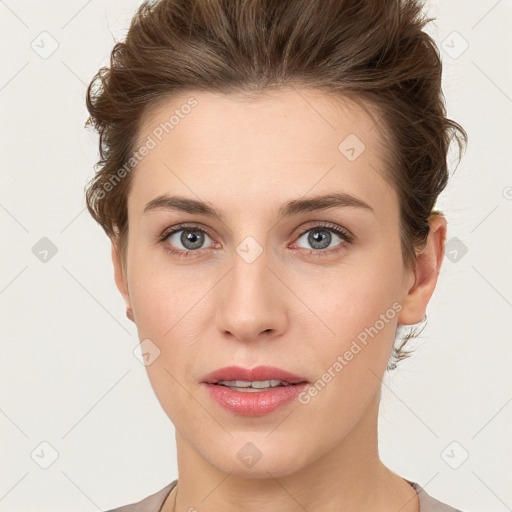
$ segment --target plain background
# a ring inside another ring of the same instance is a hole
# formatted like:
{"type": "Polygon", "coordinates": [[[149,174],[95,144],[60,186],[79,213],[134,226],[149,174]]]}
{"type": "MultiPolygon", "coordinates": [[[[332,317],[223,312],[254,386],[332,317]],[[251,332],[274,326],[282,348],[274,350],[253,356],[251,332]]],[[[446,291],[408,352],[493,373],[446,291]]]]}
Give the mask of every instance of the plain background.
{"type": "MultiPolygon", "coordinates": [[[[142,499],[177,477],[174,428],[156,400],[144,367],[136,356],[138,340],[135,326],[125,317],[124,303],[114,284],[109,240],[85,210],[83,188],[98,157],[97,135],[83,128],[87,115],[84,89],[100,66],[107,64],[114,40],[123,38],[139,0],[46,1],[0,0],[0,29],[2,36],[0,79],[1,136],[0,213],[1,238],[0,305],[2,335],[0,365],[0,511],[104,510],[142,499]],[[49,250],[46,262],[40,260],[41,246],[49,250]]],[[[510,67],[512,0],[428,2],[429,14],[438,17],[427,29],[442,48],[447,115],[463,125],[471,138],[465,155],[438,203],[448,219],[448,245],[439,283],[428,309],[428,325],[412,346],[416,353],[384,380],[379,434],[383,461],[396,472],[423,485],[430,494],[466,511],[512,511],[512,385],[512,353],[510,330],[512,299],[511,251],[512,177],[509,159],[512,109],[512,72],[510,67]]],[[[455,150],[450,158],[450,171],[455,167],[455,150]]]]}

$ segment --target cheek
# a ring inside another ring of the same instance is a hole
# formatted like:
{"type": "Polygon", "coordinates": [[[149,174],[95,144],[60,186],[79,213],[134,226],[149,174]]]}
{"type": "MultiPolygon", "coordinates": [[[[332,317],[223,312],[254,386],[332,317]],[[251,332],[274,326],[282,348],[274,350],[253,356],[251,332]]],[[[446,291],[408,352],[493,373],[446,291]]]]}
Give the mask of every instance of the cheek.
{"type": "Polygon", "coordinates": [[[158,354],[152,363],[146,366],[148,377],[157,398],[166,414],[174,424],[191,423],[202,425],[205,419],[197,408],[191,405],[190,391],[195,384],[193,378],[198,351],[197,347],[205,336],[200,330],[204,326],[205,312],[205,295],[209,287],[199,277],[191,278],[189,274],[176,267],[164,266],[159,262],[146,262],[133,271],[131,278],[131,292],[133,308],[136,312],[138,336],[140,340],[150,339],[158,354]]]}
{"type": "Polygon", "coordinates": [[[382,250],[387,257],[359,259],[358,264],[348,264],[337,269],[335,273],[315,285],[314,296],[310,295],[310,304],[315,304],[315,313],[329,329],[323,337],[323,348],[321,358],[324,368],[331,368],[341,355],[344,374],[353,373],[344,371],[350,367],[359,367],[359,377],[353,375],[356,381],[364,375],[376,380],[369,370],[373,371],[376,375],[381,375],[385,369],[395,337],[398,315],[402,307],[399,301],[401,286],[401,262],[399,253],[392,255],[382,250]]]}
{"type": "MultiPolygon", "coordinates": [[[[342,263],[328,272],[319,273],[316,278],[308,279],[308,283],[303,291],[309,295],[311,303],[334,333],[332,337],[345,340],[355,337],[366,328],[373,326],[382,315],[387,315],[393,324],[395,310],[388,311],[400,297],[402,278],[399,254],[392,254],[376,251],[372,254],[365,254],[361,252],[342,263]]],[[[379,330],[388,331],[379,324],[379,330]]]]}
{"type": "Polygon", "coordinates": [[[175,332],[180,330],[189,321],[189,314],[194,314],[195,305],[200,306],[198,302],[200,298],[207,290],[204,278],[197,273],[190,270],[190,266],[181,266],[174,263],[161,247],[135,250],[130,254],[131,264],[129,279],[130,296],[137,319],[137,327],[141,335],[148,338],[165,341],[175,337],[175,332]]]}
{"type": "Polygon", "coordinates": [[[316,313],[330,329],[325,336],[318,337],[319,321],[309,325],[309,339],[314,340],[315,346],[314,354],[319,370],[312,387],[302,399],[312,431],[330,431],[325,440],[345,436],[362,416],[381,386],[381,380],[387,364],[395,337],[397,318],[401,307],[397,299],[397,284],[388,277],[390,273],[377,275],[374,270],[367,267],[359,269],[354,268],[335,279],[327,280],[321,288],[321,292],[315,287],[316,300],[311,299],[316,305],[316,313]]]}
{"type": "Polygon", "coordinates": [[[324,300],[319,302],[326,318],[328,318],[337,339],[344,340],[355,338],[368,329],[374,326],[386,336],[391,326],[396,323],[396,309],[398,309],[399,288],[397,283],[386,281],[380,281],[370,276],[371,272],[367,271],[359,274],[355,272],[343,279],[343,284],[336,286],[331,285],[330,289],[324,289],[324,300]]]}
{"type": "Polygon", "coordinates": [[[211,330],[212,326],[208,319],[208,292],[218,279],[207,269],[201,273],[189,267],[170,264],[163,252],[156,255],[148,254],[133,254],[131,273],[129,279],[131,301],[136,315],[139,340],[150,339],[159,353],[158,358],[146,368],[149,377],[158,397],[164,403],[173,403],[172,394],[180,391],[180,385],[189,387],[194,375],[194,362],[197,366],[198,344],[208,336],[204,328],[211,330]],[[191,382],[185,382],[189,377],[191,382]]]}

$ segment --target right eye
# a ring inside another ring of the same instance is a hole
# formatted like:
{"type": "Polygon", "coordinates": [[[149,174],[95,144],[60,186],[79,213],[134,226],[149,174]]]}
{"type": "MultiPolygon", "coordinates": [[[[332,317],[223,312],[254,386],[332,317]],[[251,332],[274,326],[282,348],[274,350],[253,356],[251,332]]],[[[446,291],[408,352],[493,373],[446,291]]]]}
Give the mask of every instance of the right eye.
{"type": "Polygon", "coordinates": [[[188,256],[189,253],[198,251],[203,248],[206,238],[211,239],[207,232],[197,227],[190,227],[176,226],[171,231],[167,231],[161,238],[161,241],[168,252],[182,256],[188,256]]]}

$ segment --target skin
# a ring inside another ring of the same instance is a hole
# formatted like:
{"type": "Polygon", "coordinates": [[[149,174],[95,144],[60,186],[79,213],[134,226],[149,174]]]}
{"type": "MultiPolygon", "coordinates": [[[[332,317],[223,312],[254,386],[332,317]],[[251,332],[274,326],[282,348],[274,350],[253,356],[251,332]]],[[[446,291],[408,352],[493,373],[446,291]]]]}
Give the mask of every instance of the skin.
{"type": "Polygon", "coordinates": [[[400,249],[398,196],[383,173],[382,143],[374,120],[356,104],[309,89],[289,89],[274,91],[256,99],[205,92],[190,92],[167,100],[143,120],[140,141],[193,95],[199,103],[135,168],[128,200],[129,238],[124,268],[115,239],[111,242],[116,284],[133,316],[141,341],[148,338],[160,349],[160,355],[146,367],[153,390],[176,430],[179,482],[164,504],[163,511],[186,512],[192,507],[210,512],[247,511],[418,511],[417,494],[405,480],[388,469],[378,458],[377,425],[381,384],[398,324],[410,325],[421,321],[435,288],[444,252],[446,221],[442,215],[431,216],[429,237],[412,270],[404,267],[400,249]],[[350,346],[357,335],[373,324],[396,302],[403,308],[307,405],[293,401],[266,416],[246,417],[225,410],[210,398],[201,382],[206,373],[233,364],[248,368],[264,364],[286,369],[314,383],[350,346]],[[277,210],[286,201],[335,191],[351,193],[371,206],[374,211],[350,207],[298,214],[278,221],[277,210]],[[223,221],[195,214],[163,210],[142,214],[146,203],[165,192],[202,200],[224,211],[223,221]],[[349,230],[354,236],[352,244],[332,232],[329,248],[320,250],[307,239],[311,231],[301,235],[298,229],[325,221],[349,230]],[[199,250],[180,244],[181,232],[161,243],[158,239],[165,229],[185,222],[210,231],[199,250]],[[355,134],[367,147],[355,161],[349,161],[337,147],[350,134],[355,134]],[[250,264],[235,251],[246,236],[252,236],[262,248],[262,254],[250,264]],[[250,441],[261,453],[261,459],[251,468],[241,463],[236,453],[250,441]],[[181,258],[165,251],[165,243],[190,254],[181,258]]]}

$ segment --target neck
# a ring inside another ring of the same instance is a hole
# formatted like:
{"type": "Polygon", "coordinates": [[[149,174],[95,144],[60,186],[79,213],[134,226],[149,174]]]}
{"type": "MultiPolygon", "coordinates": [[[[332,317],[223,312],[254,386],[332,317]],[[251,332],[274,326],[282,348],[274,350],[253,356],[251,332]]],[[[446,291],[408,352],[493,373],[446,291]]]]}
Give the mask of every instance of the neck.
{"type": "Polygon", "coordinates": [[[378,452],[377,421],[380,396],[376,395],[360,420],[346,437],[334,448],[326,447],[324,452],[309,464],[277,478],[267,471],[269,477],[255,478],[235,475],[221,471],[204,459],[177,430],[176,435],[179,479],[178,483],[164,503],[162,512],[181,512],[206,509],[210,512],[255,512],[263,510],[278,510],[282,512],[297,512],[303,510],[333,512],[350,512],[357,510],[388,512],[418,512],[418,499],[415,491],[409,484],[382,464],[378,452]]]}

